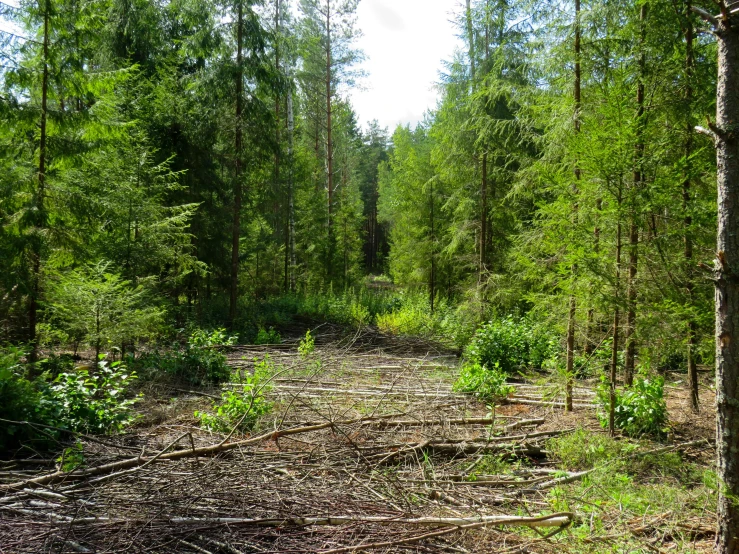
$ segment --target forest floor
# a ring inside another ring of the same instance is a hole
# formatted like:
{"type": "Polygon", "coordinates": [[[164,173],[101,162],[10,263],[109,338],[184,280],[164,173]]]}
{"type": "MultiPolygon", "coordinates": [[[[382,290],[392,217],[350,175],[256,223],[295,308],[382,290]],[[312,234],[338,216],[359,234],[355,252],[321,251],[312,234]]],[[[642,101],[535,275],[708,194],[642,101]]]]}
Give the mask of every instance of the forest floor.
{"type": "Polygon", "coordinates": [[[544,375],[529,375],[506,404],[491,409],[471,396],[452,392],[459,361],[455,354],[423,341],[384,337],[370,330],[348,335],[325,324],[316,331],[316,349],[308,358],[297,355],[297,337],[272,346],[241,346],[228,349],[235,378],[268,355],[278,372],[267,395],[275,407],[251,435],[227,437],[200,429],[193,411],[208,410],[221,391],[148,384],[139,423],[126,434],[108,438],[80,437],[84,466],[72,472],[57,471],[56,460],[33,456],[0,463],[0,553],[133,552],[249,553],[284,552],[637,552],[711,552],[716,496],[712,468],[714,431],[711,390],[705,388],[701,397],[707,415],[696,416],[687,411],[685,383],[668,378],[671,431],[663,442],[608,437],[595,418],[593,383],[577,383],[575,412],[565,415],[544,375]]]}

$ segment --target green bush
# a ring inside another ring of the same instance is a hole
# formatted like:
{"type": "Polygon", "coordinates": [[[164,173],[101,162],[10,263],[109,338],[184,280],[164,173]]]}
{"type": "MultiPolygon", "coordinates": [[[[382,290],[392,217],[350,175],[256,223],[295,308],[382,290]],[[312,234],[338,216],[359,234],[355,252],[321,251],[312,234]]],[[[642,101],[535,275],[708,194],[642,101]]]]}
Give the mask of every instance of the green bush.
{"type": "Polygon", "coordinates": [[[0,423],[0,451],[33,441],[42,443],[59,436],[59,431],[43,427],[44,425],[71,431],[91,433],[111,433],[119,431],[135,419],[132,408],[137,399],[127,397],[129,388],[136,377],[134,372],[129,373],[120,361],[109,365],[102,361],[96,371],[70,369],[71,362],[62,357],[49,357],[42,366],[47,370],[42,378],[32,381],[26,378],[22,360],[24,352],[17,348],[2,348],[0,352],[0,419],[27,423],[22,424],[0,423]],[[61,370],[55,377],[51,370],[61,370]],[[44,380],[53,376],[51,383],[44,380]]]}
{"type": "Polygon", "coordinates": [[[227,433],[236,427],[238,431],[244,432],[253,429],[260,417],[270,412],[273,405],[265,399],[264,394],[270,390],[269,381],[274,372],[274,367],[268,355],[262,361],[255,360],[255,368],[254,373],[245,377],[240,385],[240,390],[231,390],[223,392],[220,403],[214,407],[215,413],[197,411],[193,414],[205,428],[214,431],[227,433]]]}
{"type": "Polygon", "coordinates": [[[306,358],[311,355],[314,351],[315,347],[315,343],[314,339],[311,334],[310,330],[307,330],[304,338],[299,341],[298,351],[301,358],[306,358]]]}
{"type": "MultiPolygon", "coordinates": [[[[637,436],[646,434],[659,435],[664,433],[668,418],[666,402],[664,396],[664,380],[661,376],[653,379],[636,379],[634,385],[622,391],[616,390],[614,422],[616,427],[623,430],[626,435],[637,436]]],[[[598,416],[602,426],[607,427],[609,423],[610,393],[610,386],[604,379],[597,391],[597,400],[599,405],[598,416]]]]}
{"type": "MultiPolygon", "coordinates": [[[[25,353],[22,349],[13,347],[0,348],[0,419],[13,421],[44,422],[49,419],[44,412],[39,393],[33,383],[25,378],[22,360],[25,353]]],[[[4,422],[0,422],[0,451],[17,445],[33,437],[34,433],[32,428],[27,425],[21,425],[4,422]]]]}
{"type": "Polygon", "coordinates": [[[126,366],[120,362],[109,363],[99,362],[97,371],[79,370],[58,375],[46,392],[44,401],[57,426],[79,432],[104,434],[118,432],[135,420],[132,408],[138,398],[125,398],[129,388],[136,379],[136,372],[128,372],[126,366]]]}
{"type": "Polygon", "coordinates": [[[579,428],[574,432],[550,439],[547,443],[547,450],[551,452],[552,458],[559,461],[561,467],[571,470],[585,470],[622,457],[635,450],[635,446],[623,441],[618,441],[606,434],[579,428]]]}
{"type": "Polygon", "coordinates": [[[488,402],[494,402],[505,398],[516,390],[513,386],[506,383],[506,375],[501,371],[497,365],[490,369],[485,368],[478,363],[472,363],[463,365],[460,376],[454,386],[454,390],[460,392],[472,392],[482,400],[488,402]]]}
{"type": "Polygon", "coordinates": [[[279,344],[281,341],[281,337],[280,333],[271,327],[267,330],[262,327],[259,330],[255,339],[254,344],[258,345],[273,344],[279,344]]]}
{"type": "Polygon", "coordinates": [[[155,351],[141,355],[134,363],[136,367],[148,372],[153,370],[184,379],[194,385],[201,385],[207,383],[217,384],[230,378],[231,370],[227,363],[227,358],[218,348],[225,345],[232,345],[236,343],[238,337],[227,335],[225,329],[221,328],[212,331],[196,330],[191,333],[184,348],[177,347],[171,351],[163,353],[155,351]]]}
{"type": "Polygon", "coordinates": [[[480,327],[474,335],[465,352],[466,358],[472,362],[488,368],[498,367],[503,373],[509,374],[517,370],[530,367],[541,368],[544,362],[556,354],[558,347],[557,339],[523,319],[517,320],[510,316],[505,318],[491,321],[480,327]]]}

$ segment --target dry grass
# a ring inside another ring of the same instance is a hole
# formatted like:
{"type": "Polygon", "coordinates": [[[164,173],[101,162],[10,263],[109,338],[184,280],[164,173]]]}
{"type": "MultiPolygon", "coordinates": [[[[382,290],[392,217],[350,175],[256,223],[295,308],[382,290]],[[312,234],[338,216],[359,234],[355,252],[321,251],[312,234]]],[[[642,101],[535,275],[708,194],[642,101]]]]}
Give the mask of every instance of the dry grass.
{"type": "MultiPolygon", "coordinates": [[[[230,348],[229,359],[236,371],[250,371],[254,358],[269,355],[282,372],[269,395],[276,406],[257,431],[280,430],[318,422],[336,422],[326,429],[258,442],[214,455],[155,462],[129,472],[82,479],[69,478],[49,485],[0,494],[0,553],[104,552],[324,552],[344,548],[385,552],[708,552],[711,544],[712,491],[697,479],[709,467],[713,452],[706,446],[642,458],[638,453],[665,445],[606,438],[590,407],[567,414],[552,405],[511,403],[492,410],[469,396],[450,392],[458,370],[457,356],[425,341],[390,339],[369,331],[344,336],[328,325],[316,331],[316,353],[308,360],[297,357],[297,338],[280,345],[230,348]],[[546,539],[534,530],[486,527],[405,542],[427,533],[404,523],[357,522],[338,525],[283,525],[275,527],[219,522],[211,518],[291,518],[334,515],[381,516],[402,519],[424,516],[473,518],[494,515],[537,515],[570,510],[578,516],[572,527],[546,539]],[[578,440],[583,448],[595,448],[596,472],[572,483],[537,489],[575,467],[563,467],[562,455],[578,455],[578,440]],[[493,424],[454,423],[454,419],[494,417],[493,424]],[[544,422],[506,431],[511,422],[541,418],[544,422]],[[338,423],[369,416],[382,416],[381,420],[338,423]]],[[[194,410],[208,407],[217,390],[186,392],[158,384],[139,407],[145,417],[127,434],[109,439],[106,445],[83,440],[87,468],[140,455],[147,459],[182,436],[174,448],[183,450],[219,443],[224,436],[202,431],[193,416],[194,410]]],[[[714,437],[709,407],[698,417],[683,408],[685,391],[668,387],[673,432],[669,443],[714,437]]],[[[16,482],[52,469],[54,460],[10,461],[0,465],[0,484],[16,482]]],[[[542,387],[520,386],[516,396],[542,401],[542,387]]],[[[713,406],[710,389],[702,392],[704,406],[713,406]]],[[[587,385],[579,394],[583,404],[589,400],[587,385]]]]}

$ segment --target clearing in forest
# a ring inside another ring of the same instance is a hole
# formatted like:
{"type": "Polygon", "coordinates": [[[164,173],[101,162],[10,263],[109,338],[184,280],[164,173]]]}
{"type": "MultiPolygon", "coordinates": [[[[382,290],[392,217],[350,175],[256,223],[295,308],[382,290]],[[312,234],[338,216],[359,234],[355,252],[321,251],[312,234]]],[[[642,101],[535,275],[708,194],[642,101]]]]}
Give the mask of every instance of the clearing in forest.
{"type": "MultiPolygon", "coordinates": [[[[267,358],[273,377],[267,398],[274,406],[249,436],[204,432],[192,413],[209,409],[220,391],[149,385],[140,423],[126,434],[104,439],[80,437],[80,467],[66,472],[54,467],[57,461],[38,457],[10,460],[0,466],[0,553],[81,552],[167,552],[218,553],[286,552],[709,552],[712,546],[715,498],[711,472],[713,421],[688,414],[682,385],[668,386],[672,430],[663,442],[608,437],[596,421],[592,387],[576,388],[575,413],[565,415],[547,387],[538,385],[535,376],[515,384],[516,392],[502,405],[488,406],[469,395],[451,391],[458,374],[458,356],[432,344],[406,339],[384,337],[368,330],[347,336],[325,326],[317,332],[315,351],[299,356],[297,339],[270,346],[237,346],[228,350],[235,381],[267,358]]],[[[703,403],[710,406],[712,391],[705,389],[703,403]]]]}

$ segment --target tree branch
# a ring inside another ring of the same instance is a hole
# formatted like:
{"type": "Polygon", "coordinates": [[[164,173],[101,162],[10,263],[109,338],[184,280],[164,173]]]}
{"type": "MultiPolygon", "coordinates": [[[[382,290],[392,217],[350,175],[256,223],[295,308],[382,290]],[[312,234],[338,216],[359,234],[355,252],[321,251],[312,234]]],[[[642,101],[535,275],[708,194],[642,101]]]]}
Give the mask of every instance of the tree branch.
{"type": "Polygon", "coordinates": [[[705,10],[699,7],[695,6],[691,6],[691,10],[695,13],[699,15],[701,18],[710,23],[715,27],[718,25],[718,18],[712,15],[705,10]]]}
{"type": "Polygon", "coordinates": [[[705,135],[709,137],[713,140],[715,141],[719,138],[718,137],[712,130],[704,128],[705,127],[699,126],[695,126],[694,129],[697,133],[705,135]]]}

